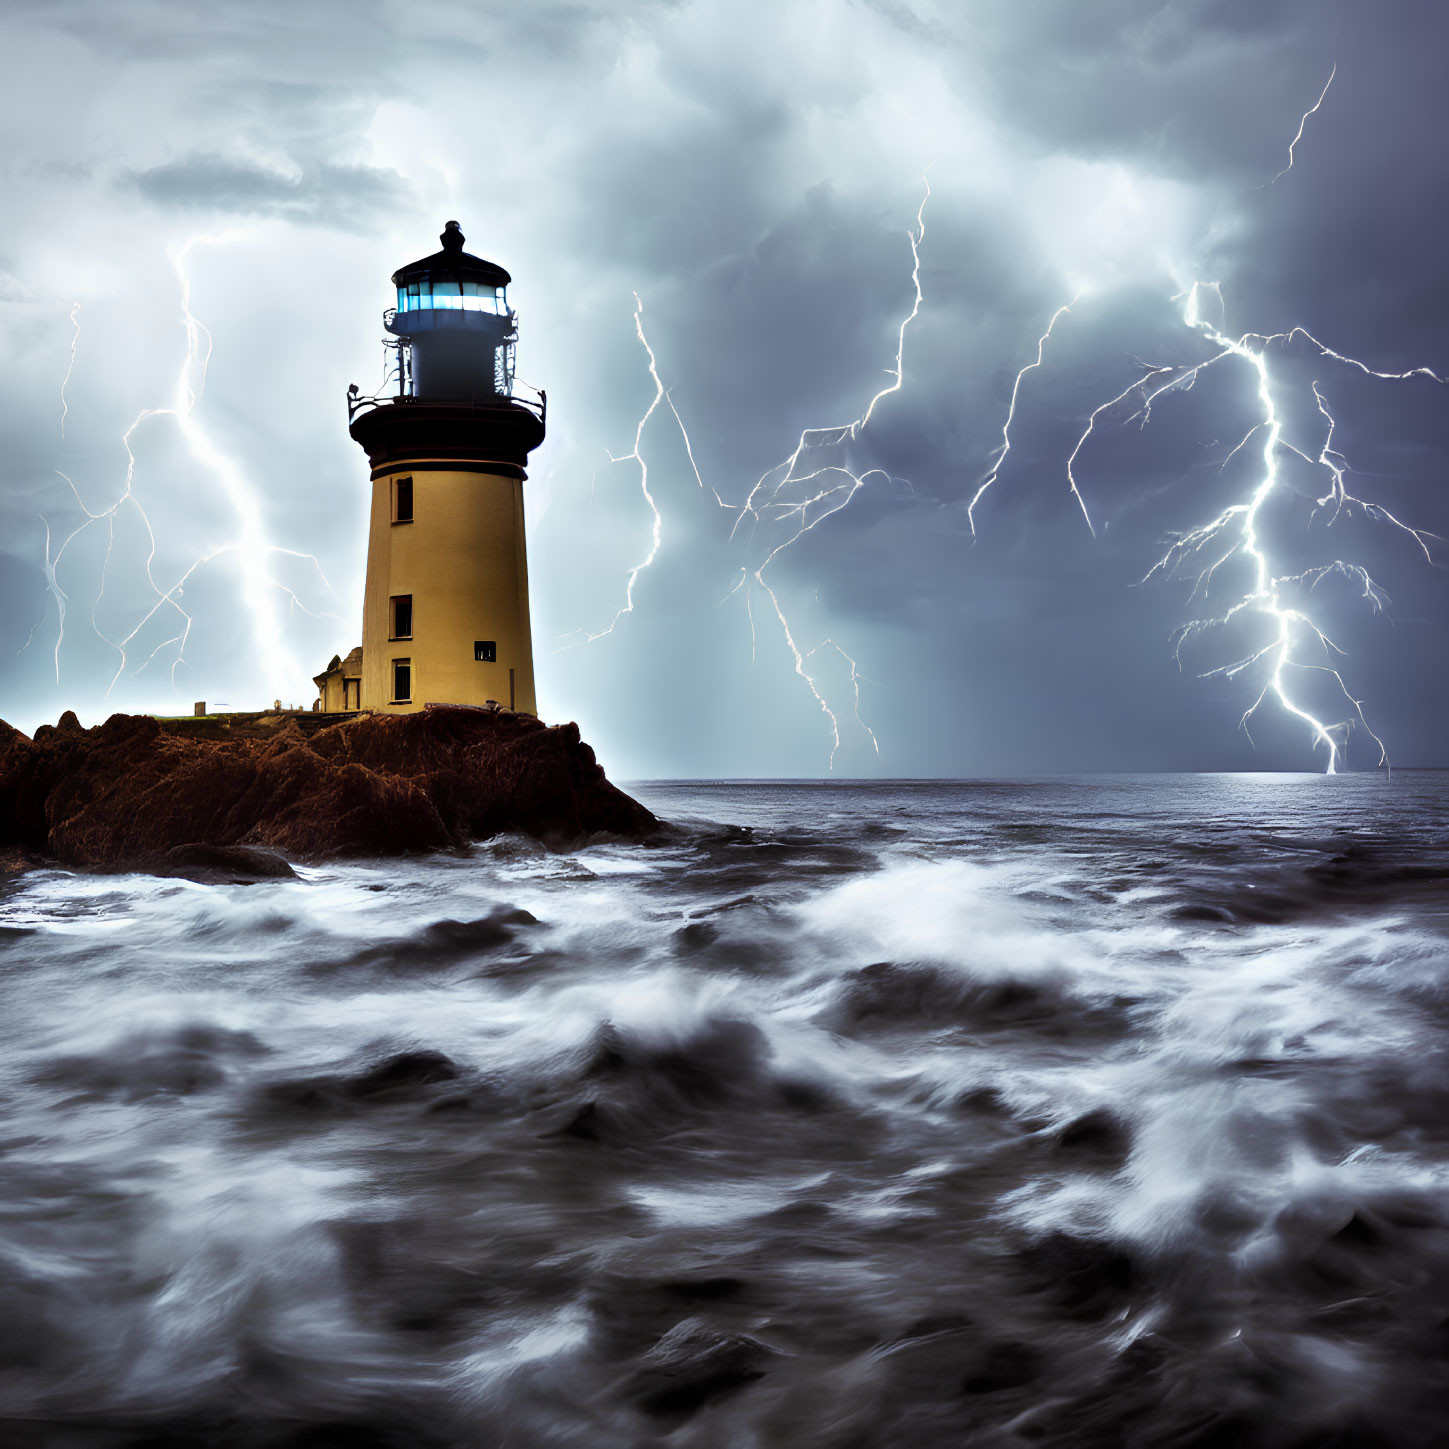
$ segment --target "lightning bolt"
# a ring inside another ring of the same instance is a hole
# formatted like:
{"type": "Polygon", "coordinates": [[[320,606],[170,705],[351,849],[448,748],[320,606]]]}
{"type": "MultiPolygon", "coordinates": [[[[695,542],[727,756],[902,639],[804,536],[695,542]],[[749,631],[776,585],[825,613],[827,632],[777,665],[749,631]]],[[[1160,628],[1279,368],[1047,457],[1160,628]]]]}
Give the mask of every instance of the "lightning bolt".
{"type": "MultiPolygon", "coordinates": [[[[852,718],[869,739],[876,756],[880,754],[879,739],[860,714],[860,674],[857,660],[832,638],[802,652],[774,589],[764,576],[770,565],[807,533],[846,508],[870,478],[890,479],[881,468],[858,474],[840,462],[827,462],[800,472],[802,459],[816,450],[837,448],[855,441],[870,422],[879,403],[903,388],[906,333],[920,313],[924,299],[920,276],[920,249],[925,237],[925,211],[932,194],[928,174],[922,176],[923,192],[913,226],[905,232],[911,255],[912,304],[898,326],[894,365],[886,370],[890,381],[876,391],[858,417],[844,424],[803,430],[789,458],[763,473],[748,496],[731,531],[732,538],[748,513],[756,525],[768,514],[794,528],[787,538],[770,549],[749,578],[764,591],[778,622],[794,668],[829,723],[832,742],[828,768],[832,770],[842,743],[839,717],[826,698],[817,679],[806,666],[809,659],[827,647],[847,662],[852,690],[852,718]],[[768,484],[768,501],[756,503],[768,484]],[[811,492],[808,485],[829,478],[811,492]]],[[[746,598],[753,640],[754,624],[747,583],[746,598]]]]}
{"type": "MultiPolygon", "coordinates": [[[[109,506],[94,512],[86,504],[73,480],[59,469],[55,472],[69,488],[85,519],[67,536],[52,557],[50,552],[51,534],[49,522],[43,519],[46,529],[46,574],[48,587],[57,605],[59,624],[54,650],[56,681],[60,684],[60,653],[64,642],[67,597],[59,583],[59,567],[70,544],[96,523],[105,523],[107,540],[97,591],[90,612],[92,628],[97,635],[120,655],[124,667],[124,649],[100,629],[97,617],[106,589],[114,542],[115,520],[125,505],[131,505],[145,529],[151,545],[145,565],[148,583],[159,599],[161,592],[151,571],[155,550],[154,536],[147,513],[134,495],[133,488],[136,459],[130,443],[137,428],[149,418],[167,410],[151,409],[139,413],[121,437],[127,457],[127,465],[121,493],[109,506]]],[[[106,691],[107,696],[115,682],[114,677],[106,691]]]]}
{"type": "Polygon", "coordinates": [[[80,332],[79,316],[81,305],[79,301],[72,304],[70,319],[73,329],[73,333],[70,346],[68,365],[60,386],[61,415],[60,420],[60,437],[64,439],[68,414],[67,389],[75,366],[80,332]]]}
{"type": "MultiPolygon", "coordinates": [[[[1362,565],[1338,559],[1295,574],[1279,572],[1263,534],[1263,511],[1272,499],[1287,493],[1280,463],[1290,453],[1324,474],[1326,486],[1306,522],[1325,511],[1327,527],[1353,512],[1405,534],[1432,565],[1435,536],[1404,521],[1382,505],[1357,497],[1347,489],[1348,460],[1334,446],[1336,421],[1317,378],[1310,385],[1325,434],[1314,452],[1287,438],[1269,354],[1305,345],[1323,361],[1387,382],[1447,381],[1427,366],[1388,372],[1333,349],[1301,326],[1271,334],[1248,332],[1232,337],[1204,313],[1203,298],[1211,294],[1220,313],[1226,313],[1220,285],[1196,280],[1173,300],[1184,301],[1182,324],[1207,342],[1211,354],[1199,362],[1142,365],[1137,379],[1093,410],[1066,461],[1066,482],[1094,538],[1096,533],[1076,469],[1100,421],[1114,419],[1147,427],[1158,399],[1190,390],[1207,369],[1236,362],[1250,370],[1259,417],[1222,460],[1219,471],[1257,441],[1260,459],[1250,491],[1208,521],[1173,537],[1142,579],[1191,577],[1191,599],[1209,599],[1220,569],[1238,559],[1248,564],[1249,583],[1221,614],[1191,619],[1173,634],[1173,652],[1180,665],[1185,643],[1253,616],[1266,626],[1266,640],[1243,657],[1208,670],[1201,676],[1234,679],[1261,665],[1264,680],[1239,722],[1251,741],[1250,721],[1269,700],[1307,727],[1314,747],[1327,749],[1326,774],[1337,773],[1351,730],[1361,728],[1378,746],[1380,766],[1389,763],[1384,742],[1369,725],[1362,701],[1353,694],[1335,661],[1345,654],[1308,611],[1308,600],[1322,582],[1335,577],[1352,582],[1373,613],[1384,612],[1390,597],[1362,565]],[[1298,683],[1310,674],[1327,679],[1344,703],[1340,719],[1322,720],[1302,701],[1298,683]]],[[[1017,374],[991,470],[968,504],[967,515],[975,537],[974,509],[998,476],[1010,450],[1019,393],[1025,375],[1040,366],[1058,321],[1070,312],[1076,298],[1056,311],[1038,342],[1035,357],[1017,374]]],[[[1336,63],[1315,102],[1302,116],[1288,152],[1288,163],[1267,185],[1274,184],[1292,169],[1310,117],[1321,108],[1336,74],[1336,63]]]]}
{"type": "Polygon", "coordinates": [[[661,378],[655,354],[642,328],[642,303],[635,292],[634,328],[648,359],[648,372],[656,390],[636,427],[632,452],[610,458],[611,463],[634,462],[640,470],[640,483],[652,520],[650,543],[642,560],[626,573],[625,601],[606,628],[586,636],[585,643],[607,636],[634,607],[634,588],[641,573],[656,560],[663,537],[663,517],[648,481],[648,468],[641,451],[645,430],[661,404],[667,405],[679,430],[696,484],[732,517],[728,538],[735,543],[746,517],[751,523],[740,546],[749,548],[759,528],[783,524],[788,536],[766,549],[759,565],[741,564],[740,575],[721,603],[743,592],[754,661],[757,645],[752,593],[757,586],[767,597],[795,671],[826,718],[831,735],[830,769],[842,745],[840,718],[807,665],[817,654],[834,653],[847,663],[852,694],[852,717],[879,756],[879,738],[860,716],[860,674],[857,661],[832,638],[803,650],[776,591],[764,575],[772,563],[806,534],[845,508],[864,485],[874,477],[890,481],[890,475],[878,467],[858,474],[842,461],[811,461],[855,442],[869,424],[880,403],[903,388],[906,335],[925,302],[920,277],[920,249],[925,237],[925,210],[932,194],[927,174],[914,223],[906,232],[912,260],[912,305],[898,325],[894,363],[885,369],[889,380],[872,395],[860,415],[844,423],[802,430],[790,455],[760,474],[742,504],[732,506],[702,476],[686,425],[661,378]]]}
{"type": "Polygon", "coordinates": [[[692,474],[699,489],[709,494],[720,508],[732,513],[736,512],[702,476],[685,423],[659,373],[657,358],[643,327],[643,302],[635,291],[633,320],[636,334],[648,360],[648,372],[656,390],[637,424],[632,451],[626,454],[607,454],[610,464],[633,463],[638,465],[641,491],[651,515],[650,543],[643,558],[627,572],[624,603],[604,629],[585,634],[582,642],[593,642],[611,633],[623,617],[634,611],[634,588],[640,574],[652,566],[662,543],[663,517],[649,485],[648,465],[641,452],[644,430],[662,403],[669,408],[681,437],[692,474]]]}
{"type": "MultiPolygon", "coordinates": [[[[1315,746],[1328,750],[1327,774],[1335,774],[1350,730],[1357,723],[1379,748],[1379,764],[1387,764],[1386,746],[1369,725],[1360,700],[1354,697],[1331,658],[1344,653],[1293,597],[1310,575],[1279,576],[1269,558],[1259,527],[1263,507],[1281,485],[1279,459],[1285,449],[1308,456],[1285,440],[1267,356],[1268,347],[1292,335],[1228,337],[1203,315],[1200,298],[1205,290],[1214,291],[1221,305],[1221,293],[1215,284],[1192,284],[1182,320],[1220,350],[1193,373],[1229,357],[1251,368],[1263,417],[1249,432],[1240,448],[1256,433],[1262,433],[1261,471],[1251,494],[1171,546],[1147,574],[1178,572],[1187,557],[1226,543],[1220,557],[1198,577],[1205,594],[1219,566],[1238,552],[1251,563],[1251,583],[1244,595],[1221,615],[1212,619],[1190,621],[1179,634],[1179,640],[1228,623],[1247,612],[1254,612],[1268,624],[1269,642],[1240,660],[1208,671],[1203,677],[1235,678],[1260,661],[1266,663],[1266,681],[1239,721],[1251,740],[1249,721],[1271,696],[1283,710],[1308,726],[1315,746]],[[1323,722],[1296,698],[1289,681],[1307,670],[1329,676],[1348,705],[1348,715],[1336,722],[1323,722]],[[1326,663],[1303,658],[1301,646],[1305,636],[1319,647],[1326,663]]],[[[1331,446],[1333,421],[1316,380],[1312,391],[1329,429],[1315,461],[1329,473],[1330,488],[1321,503],[1334,502],[1338,511],[1352,503],[1343,483],[1344,470],[1331,446]]],[[[1362,567],[1339,562],[1311,572],[1310,590],[1335,570],[1362,578],[1365,595],[1377,612],[1385,597],[1362,567]]],[[[1422,535],[1406,528],[1427,553],[1422,535]]]]}
{"type": "Polygon", "coordinates": [[[251,615],[257,647],[270,677],[278,683],[308,678],[293,655],[281,644],[286,635],[275,609],[278,593],[286,597],[290,607],[321,618],[305,606],[295,592],[273,576],[267,564],[278,555],[300,558],[312,564],[325,588],[331,591],[316,556],[278,547],[267,538],[258,495],[244,478],[235,462],[220,452],[203,431],[195,411],[203,393],[213,344],[211,334],[191,311],[191,285],[185,262],[192,247],[200,242],[212,242],[213,238],[193,237],[171,256],[179,280],[187,340],[186,361],[179,380],[176,418],[195,454],[220,482],[237,519],[241,535],[234,543],[209,555],[212,559],[224,552],[235,553],[242,569],[243,597],[251,615]]]}
{"type": "Polygon", "coordinates": [[[1299,127],[1288,149],[1288,161],[1284,168],[1277,173],[1267,185],[1273,185],[1293,168],[1297,144],[1302,140],[1309,118],[1320,109],[1336,74],[1336,60],[1332,66],[1329,76],[1317,100],[1301,117],[1299,127]]]}
{"type": "MultiPolygon", "coordinates": [[[[1079,293],[1056,310],[1038,341],[1034,359],[1019,370],[1014,380],[1007,412],[1002,431],[1002,440],[993,453],[989,471],[974,493],[967,507],[967,518],[972,538],[976,537],[975,511],[985,494],[997,480],[1012,446],[1011,434],[1022,384],[1026,374],[1041,367],[1047,344],[1052,337],[1058,322],[1071,312],[1071,308],[1080,297],[1079,293]]],[[[1092,527],[1089,516],[1088,525],[1092,527]]]]}
{"type": "MultiPolygon", "coordinates": [[[[649,546],[643,558],[629,570],[626,576],[625,601],[605,628],[587,635],[585,642],[593,642],[612,633],[621,619],[634,610],[634,591],[639,575],[651,566],[657,556],[662,541],[663,519],[657,503],[649,487],[648,464],[640,450],[645,429],[667,393],[659,373],[656,356],[647,338],[642,324],[643,304],[638,293],[634,292],[635,310],[633,316],[635,332],[648,358],[648,372],[655,386],[654,394],[636,426],[633,448],[630,453],[620,455],[608,454],[610,464],[633,462],[638,465],[641,490],[652,517],[649,546]]],[[[683,433],[684,427],[676,409],[674,415],[683,433]]],[[[693,466],[693,453],[691,447],[688,455],[693,466]]]]}
{"type": "Polygon", "coordinates": [[[803,475],[796,472],[802,458],[813,449],[836,447],[856,440],[883,399],[899,391],[903,384],[904,339],[909,326],[918,316],[923,302],[919,250],[925,234],[924,212],[931,195],[928,176],[923,176],[924,194],[916,215],[916,225],[906,232],[912,256],[913,301],[911,309],[899,325],[895,366],[886,370],[892,380],[875,393],[860,416],[844,424],[803,430],[791,455],[762,474],[749,494],[734,526],[736,531],[746,514],[758,521],[765,510],[782,508],[787,513],[802,513],[811,505],[845,488],[853,495],[862,480],[840,464],[828,464],[803,475]],[[846,481],[800,502],[780,504],[780,495],[789,485],[809,482],[829,474],[841,474],[846,481]],[[769,501],[757,509],[755,500],[769,485],[769,501]]]}
{"type": "MultiPolygon", "coordinates": [[[[60,684],[60,648],[64,638],[66,606],[69,598],[60,587],[56,574],[56,565],[58,558],[53,558],[51,553],[52,537],[49,522],[42,516],[41,521],[45,528],[45,551],[44,572],[48,591],[56,602],[59,618],[59,627],[54,649],[54,662],[57,684],[60,684]]],[[[43,616],[33,628],[20,653],[29,648],[44,620],[43,616]]]]}
{"type": "MultiPolygon", "coordinates": [[[[316,557],[270,543],[265,534],[258,498],[235,464],[211,442],[195,413],[203,395],[212,348],[211,334],[191,310],[191,280],[185,263],[195,245],[226,243],[235,235],[194,236],[168,254],[178,280],[186,347],[171,406],[142,409],[120,437],[127,461],[121,491],[113,501],[100,509],[89,508],[72,478],[58,470],[84,517],[52,553],[52,530],[46,519],[45,577],[60,620],[53,650],[56,680],[60,684],[68,598],[60,582],[60,568],[68,547],[97,523],[106,526],[106,548],[89,620],[96,635],[116,652],[118,662],[104,693],[107,698],[129,666],[129,650],[143,629],[163,611],[176,618],[176,632],[161,641],[132,673],[139,674],[165,650],[175,645],[170,672],[174,688],[194,621],[179,601],[186,585],[199,568],[228,555],[238,560],[242,579],[242,600],[252,621],[256,651],[270,677],[280,686],[303,678],[299,664],[282,642],[283,629],[274,607],[277,593],[313,617],[336,618],[307,608],[292,589],[270,574],[268,562],[281,555],[311,562],[325,590],[331,590],[316,557]],[[240,537],[200,555],[166,588],[155,577],[157,538],[149,515],[135,493],[136,457],[132,442],[141,426],[160,416],[173,419],[195,457],[220,483],[238,521],[240,537]],[[113,561],[116,519],[129,507],[145,531],[147,547],[142,569],[154,599],[129,629],[116,639],[100,628],[99,616],[113,561]]],[[[72,340],[71,363],[62,386],[62,433],[66,417],[65,388],[74,365],[79,303],[70,314],[76,330],[72,340]]]]}
{"type": "MultiPolygon", "coordinates": [[[[1327,346],[1302,327],[1271,334],[1250,332],[1231,337],[1206,315],[1202,299],[1209,294],[1223,310],[1220,285],[1198,281],[1183,293],[1182,323],[1209,343],[1210,356],[1198,362],[1165,365],[1145,364],[1139,378],[1092,411],[1066,462],[1067,484],[1091,529],[1091,518],[1074,469],[1100,421],[1131,406],[1121,424],[1149,425],[1154,406],[1165,394],[1188,391],[1207,369],[1236,360],[1249,369],[1260,416],[1219,464],[1219,471],[1258,439],[1261,460],[1251,492],[1206,522],[1176,536],[1142,579],[1192,577],[1192,598],[1208,598],[1219,569],[1238,557],[1248,562],[1251,580],[1243,593],[1220,615],[1190,620],[1176,631],[1172,647],[1180,665],[1185,643],[1254,614],[1267,624],[1268,641],[1244,657],[1206,671],[1201,677],[1235,679],[1262,663],[1267,677],[1239,722],[1251,740],[1250,721],[1269,699],[1308,728],[1315,748],[1327,748],[1327,774],[1337,773],[1351,729],[1361,728],[1379,748],[1379,765],[1387,765],[1387,750],[1333,660],[1345,653],[1307,611],[1304,599],[1328,577],[1352,579],[1375,614],[1387,607],[1388,594],[1361,565],[1338,560],[1297,574],[1280,574],[1272,561],[1261,527],[1263,509],[1285,487],[1280,462],[1289,453],[1325,473],[1326,491],[1314,501],[1314,514],[1327,509],[1326,525],[1354,512],[1405,534],[1431,564],[1434,535],[1411,525],[1381,505],[1354,495],[1347,487],[1348,462],[1333,444],[1336,421],[1317,379],[1310,386],[1325,432],[1316,453],[1287,439],[1268,354],[1305,343],[1323,360],[1383,381],[1447,380],[1425,366],[1399,371],[1381,370],[1327,346]],[[1328,678],[1345,703],[1345,713],[1338,720],[1321,720],[1301,700],[1293,683],[1308,673],[1328,678]]],[[[1017,377],[1041,364],[1043,349],[1064,309],[1059,309],[1039,343],[1036,358],[1017,377]]],[[[1016,389],[1003,440],[989,484],[1009,447],[1016,389]]]]}

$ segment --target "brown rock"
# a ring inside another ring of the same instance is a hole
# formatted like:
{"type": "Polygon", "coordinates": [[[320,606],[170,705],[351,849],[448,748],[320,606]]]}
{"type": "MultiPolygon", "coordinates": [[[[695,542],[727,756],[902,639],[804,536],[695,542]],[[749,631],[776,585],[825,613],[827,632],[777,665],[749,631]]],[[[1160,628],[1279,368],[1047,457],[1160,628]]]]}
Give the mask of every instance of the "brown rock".
{"type": "Polygon", "coordinates": [[[87,731],[68,712],[57,727],[41,726],[32,740],[0,721],[0,860],[41,856],[82,867],[174,870],[178,851],[257,846],[305,860],[355,856],[383,856],[455,847],[511,829],[529,834],[560,850],[599,833],[641,839],[660,828],[653,814],[610,784],[574,724],[549,727],[527,715],[436,705],[416,714],[360,716],[304,735],[292,718],[273,732],[226,739],[148,717],[117,715],[87,731]]]}

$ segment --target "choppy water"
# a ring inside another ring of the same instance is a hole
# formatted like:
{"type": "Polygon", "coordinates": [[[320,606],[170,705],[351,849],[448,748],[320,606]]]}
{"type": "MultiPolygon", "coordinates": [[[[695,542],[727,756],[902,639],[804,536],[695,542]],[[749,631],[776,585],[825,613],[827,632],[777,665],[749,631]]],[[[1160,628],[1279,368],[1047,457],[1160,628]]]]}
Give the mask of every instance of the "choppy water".
{"type": "Polygon", "coordinates": [[[552,856],[519,841],[492,842],[469,857],[329,868],[247,887],[45,872],[0,895],[0,1441],[21,1445],[817,1446],[1412,1445],[1442,1442],[1449,1398],[1449,776],[1408,773],[1383,778],[1235,777],[944,785],[648,786],[637,793],[680,828],[664,845],[552,856]]]}

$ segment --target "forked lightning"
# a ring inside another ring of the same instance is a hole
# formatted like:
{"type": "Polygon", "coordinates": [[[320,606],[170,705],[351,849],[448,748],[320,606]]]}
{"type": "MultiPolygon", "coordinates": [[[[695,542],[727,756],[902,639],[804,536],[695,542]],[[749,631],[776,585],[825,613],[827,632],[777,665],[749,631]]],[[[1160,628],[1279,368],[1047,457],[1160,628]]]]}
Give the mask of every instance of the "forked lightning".
{"type": "MultiPolygon", "coordinates": [[[[60,569],[70,544],[97,524],[106,527],[106,546],[89,614],[93,632],[116,652],[117,664],[106,690],[107,697],[131,665],[130,650],[141,633],[159,615],[172,620],[170,631],[131,672],[138,673],[165,651],[172,651],[170,669],[174,687],[194,621],[181,602],[184,588],[200,568],[223,556],[234,557],[240,566],[243,604],[252,623],[256,651],[267,678],[277,684],[300,681],[304,673],[286,645],[276,607],[277,595],[284,596],[292,607],[317,616],[269,569],[269,560],[282,555],[304,560],[315,568],[324,589],[331,590],[315,557],[268,542],[259,497],[234,462],[214,445],[195,414],[203,394],[212,347],[211,334],[191,310],[191,284],[186,262],[194,246],[229,242],[231,236],[195,236],[169,254],[178,280],[186,348],[172,405],[141,410],[121,435],[127,463],[119,494],[103,508],[90,508],[70,476],[57,470],[84,516],[52,553],[52,531],[46,520],[45,581],[57,608],[58,622],[53,652],[57,684],[61,677],[61,654],[65,640],[68,596],[60,581],[60,569]],[[199,555],[166,587],[155,578],[157,539],[151,520],[135,490],[137,461],[132,442],[140,428],[154,418],[173,418],[195,457],[220,484],[236,518],[239,532],[233,539],[199,555]],[[152,599],[116,638],[102,630],[99,617],[113,565],[116,524],[124,509],[132,512],[144,531],[147,552],[140,564],[152,599]]],[[[61,386],[61,430],[63,436],[69,411],[65,391],[74,368],[79,335],[79,302],[71,310],[73,333],[69,365],[61,386]]]]}

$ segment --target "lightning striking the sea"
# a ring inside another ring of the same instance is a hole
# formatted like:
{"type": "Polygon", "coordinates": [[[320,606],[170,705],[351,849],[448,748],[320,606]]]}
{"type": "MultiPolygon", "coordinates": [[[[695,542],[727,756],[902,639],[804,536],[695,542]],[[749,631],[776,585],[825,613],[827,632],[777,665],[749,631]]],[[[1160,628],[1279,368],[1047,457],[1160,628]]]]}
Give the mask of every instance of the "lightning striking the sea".
{"type": "MultiPolygon", "coordinates": [[[[1258,459],[1248,491],[1204,523],[1174,535],[1142,580],[1188,579],[1191,599],[1211,600],[1221,571],[1245,563],[1246,580],[1222,610],[1187,620],[1172,636],[1174,656],[1181,666],[1184,645],[1215,633],[1229,633],[1256,622],[1257,634],[1247,652],[1201,672],[1202,678],[1254,678],[1255,692],[1239,723],[1251,741],[1254,716],[1270,702],[1306,727],[1314,749],[1326,751],[1326,774],[1338,773],[1352,732],[1360,729],[1374,742],[1378,765],[1388,766],[1387,749],[1340,670],[1344,653],[1310,611],[1312,592],[1331,577],[1350,581],[1373,612],[1383,612],[1389,597],[1364,565],[1339,559],[1293,573],[1277,562],[1264,517],[1269,505],[1292,507],[1296,497],[1284,475],[1284,458],[1290,454],[1324,475],[1324,489],[1307,510],[1305,529],[1322,513],[1326,526],[1353,513],[1403,533],[1432,565],[1434,536],[1405,522],[1386,507],[1348,492],[1348,462],[1334,446],[1335,419],[1318,378],[1309,383],[1324,436],[1315,448],[1292,441],[1285,418],[1287,382],[1275,374],[1269,358],[1306,349],[1320,361],[1385,382],[1446,381],[1426,366],[1388,372],[1331,348],[1302,327],[1270,334],[1249,331],[1234,337],[1224,328],[1225,302],[1219,283],[1197,280],[1180,292],[1182,326],[1208,344],[1210,354],[1201,361],[1144,365],[1136,380],[1092,410],[1065,463],[1066,482],[1094,538],[1098,533],[1078,478],[1078,464],[1101,421],[1148,425],[1158,400],[1189,391],[1208,368],[1239,364],[1248,370],[1258,417],[1219,464],[1219,473],[1258,439],[1258,459]],[[1311,679],[1326,683],[1339,704],[1335,718],[1319,714],[1307,698],[1311,679]]],[[[1034,358],[1016,374],[998,448],[966,511],[974,538],[976,506],[997,478],[1009,453],[1020,391],[1026,375],[1041,366],[1058,322],[1072,311],[1070,302],[1057,310],[1039,339],[1034,358]]],[[[1291,170],[1309,118],[1323,106],[1336,66],[1314,105],[1303,115],[1278,180],[1291,170]]]]}
{"type": "MultiPolygon", "coordinates": [[[[165,651],[171,651],[170,678],[174,689],[195,620],[181,602],[186,585],[201,568],[223,557],[235,560],[241,576],[241,602],[252,625],[253,649],[268,680],[280,691],[303,682],[305,673],[285,643],[285,633],[276,606],[279,596],[313,617],[336,617],[307,608],[292,588],[274,576],[269,564],[281,555],[311,564],[326,591],[331,591],[316,557],[271,543],[266,535],[260,498],[236,464],[212,442],[197,416],[212,350],[212,335],[192,310],[188,257],[195,246],[233,241],[229,235],[192,237],[169,254],[178,282],[186,346],[172,405],[141,409],[120,437],[127,461],[119,495],[103,507],[89,507],[72,477],[56,469],[84,516],[52,552],[52,528],[46,519],[44,574],[58,615],[53,654],[56,683],[60,683],[69,596],[61,583],[61,567],[70,546],[96,525],[104,525],[106,541],[89,615],[93,633],[115,652],[118,660],[105,692],[107,699],[124,674],[139,674],[165,651]],[[238,524],[237,536],[197,555],[168,586],[156,579],[158,544],[151,518],[136,493],[137,458],[132,444],[139,430],[153,418],[172,418],[195,458],[220,485],[238,524]],[[116,525],[124,513],[134,517],[144,534],[146,552],[139,566],[151,599],[118,630],[106,631],[100,621],[116,552],[116,525]],[[139,664],[131,668],[131,651],[144,630],[160,617],[170,619],[170,629],[139,664]]],[[[80,303],[70,311],[74,330],[69,365],[61,386],[61,428],[63,436],[68,412],[65,391],[75,364],[80,303]]]]}

